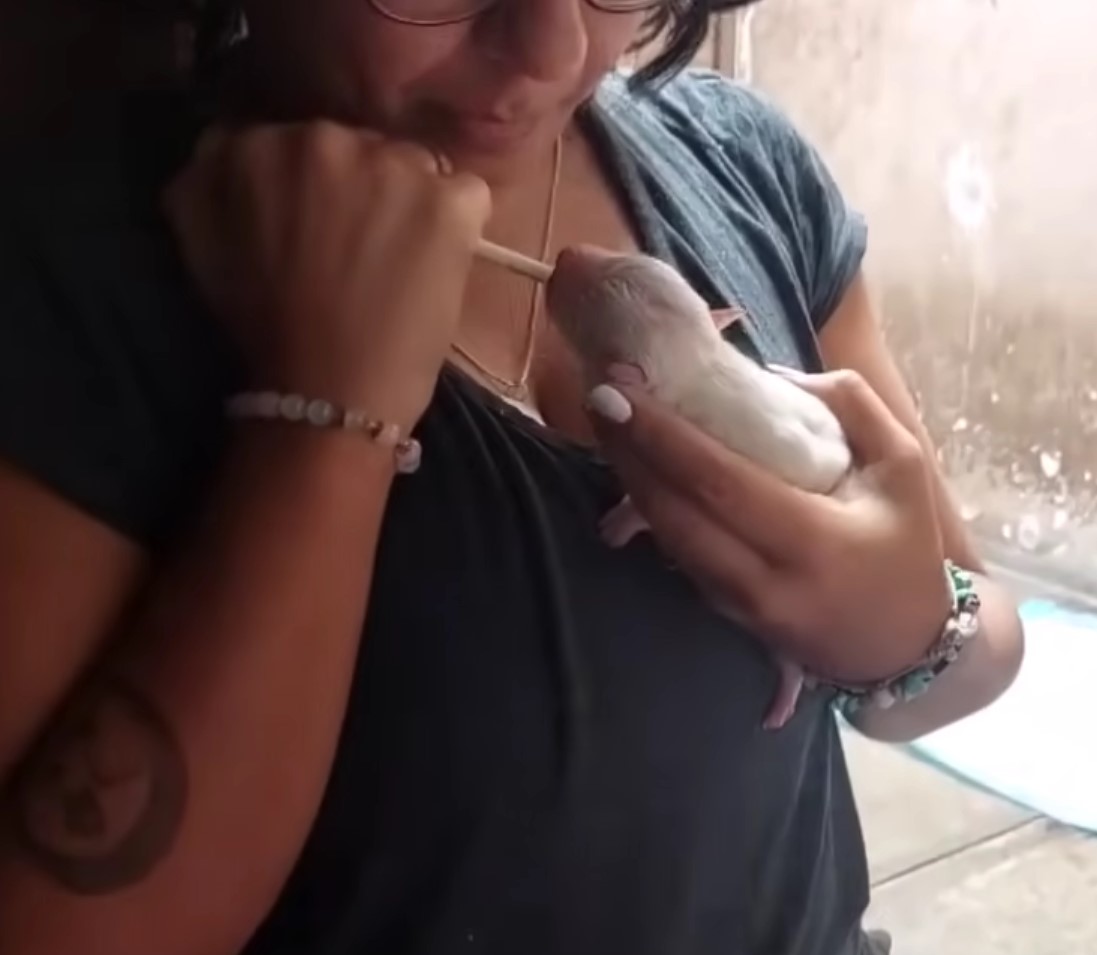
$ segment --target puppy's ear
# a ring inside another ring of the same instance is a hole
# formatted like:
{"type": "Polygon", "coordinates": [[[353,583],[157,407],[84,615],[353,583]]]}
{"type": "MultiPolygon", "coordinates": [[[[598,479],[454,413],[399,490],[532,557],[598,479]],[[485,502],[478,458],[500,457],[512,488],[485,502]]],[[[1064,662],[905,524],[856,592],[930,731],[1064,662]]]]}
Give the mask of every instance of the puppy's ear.
{"type": "Polygon", "coordinates": [[[741,307],[733,305],[722,309],[712,310],[711,315],[718,331],[723,332],[735,324],[741,321],[745,318],[745,314],[741,307]]]}

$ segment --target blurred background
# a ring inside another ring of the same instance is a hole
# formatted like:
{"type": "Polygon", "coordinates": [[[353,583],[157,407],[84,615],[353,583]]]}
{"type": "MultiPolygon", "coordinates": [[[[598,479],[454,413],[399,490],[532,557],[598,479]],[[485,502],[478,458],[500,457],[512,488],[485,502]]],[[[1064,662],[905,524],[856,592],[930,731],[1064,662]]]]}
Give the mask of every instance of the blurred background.
{"type": "Polygon", "coordinates": [[[721,22],[699,60],[773,95],[818,146],[854,205],[867,216],[870,228],[869,275],[889,336],[940,448],[941,458],[969,521],[991,557],[1080,593],[1097,593],[1097,58],[1097,5],[1087,0],[768,0],[721,22]]]}

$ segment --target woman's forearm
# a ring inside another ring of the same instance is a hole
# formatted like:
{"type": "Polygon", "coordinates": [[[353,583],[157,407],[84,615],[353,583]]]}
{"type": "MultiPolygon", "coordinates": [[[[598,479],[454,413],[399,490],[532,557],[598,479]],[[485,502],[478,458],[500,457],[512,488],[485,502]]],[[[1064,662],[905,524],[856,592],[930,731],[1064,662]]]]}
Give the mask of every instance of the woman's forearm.
{"type": "Polygon", "coordinates": [[[935,680],[922,696],[887,709],[870,706],[864,708],[853,718],[853,725],[866,736],[888,742],[909,742],[972,714],[991,704],[1007,690],[1018,674],[1024,654],[1023,628],[1014,600],[1002,586],[986,576],[980,575],[976,577],[976,588],[981,598],[980,625],[978,632],[959,658],[935,680]]]}
{"type": "Polygon", "coordinates": [[[4,834],[0,838],[0,951],[31,955],[129,955],[234,955],[273,902],[301,849],[323,793],[336,746],[362,630],[376,543],[394,470],[390,451],[353,435],[260,425],[238,435],[212,500],[177,559],[158,576],[115,653],[81,685],[7,787],[4,834]]]}

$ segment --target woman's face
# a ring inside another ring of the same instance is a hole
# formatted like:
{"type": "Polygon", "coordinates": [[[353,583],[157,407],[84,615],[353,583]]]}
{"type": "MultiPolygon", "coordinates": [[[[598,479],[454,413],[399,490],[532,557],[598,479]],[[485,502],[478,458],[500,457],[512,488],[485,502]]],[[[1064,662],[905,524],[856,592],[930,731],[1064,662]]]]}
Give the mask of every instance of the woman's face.
{"type": "MultiPolygon", "coordinates": [[[[367,0],[246,0],[252,51],[264,84],[290,109],[372,126],[392,134],[421,139],[448,153],[455,162],[490,179],[510,178],[534,154],[544,150],[568,123],[572,113],[638,37],[650,12],[606,13],[581,0],[503,0],[474,20],[443,26],[416,26],[398,23],[379,14],[367,0]]],[[[394,12],[411,0],[384,0],[394,12]]]]}

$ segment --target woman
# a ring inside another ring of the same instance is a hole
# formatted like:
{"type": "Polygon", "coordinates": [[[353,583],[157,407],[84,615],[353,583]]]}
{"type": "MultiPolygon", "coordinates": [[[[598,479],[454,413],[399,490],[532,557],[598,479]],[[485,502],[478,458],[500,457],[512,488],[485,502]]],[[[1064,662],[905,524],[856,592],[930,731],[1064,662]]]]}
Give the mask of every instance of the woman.
{"type": "Polygon", "coordinates": [[[868,897],[864,850],[833,713],[834,682],[876,687],[912,670],[927,691],[887,710],[872,700],[848,710],[861,731],[882,739],[907,739],[985,706],[1011,683],[1021,659],[1021,632],[1010,599],[984,576],[934,466],[934,456],[880,335],[859,273],[865,235],[812,150],[762,98],[703,72],[632,90],[611,69],[640,38],[666,26],[671,47],[653,75],[673,74],[694,52],[715,3],[611,0],[254,0],[206,13],[232,41],[218,63],[212,125],[164,98],[86,115],[87,129],[8,160],[2,263],[0,570],[0,772],[7,776],[9,835],[0,856],[0,915],[4,952],[186,955],[384,953],[853,955],[873,951],[859,924],[868,897]],[[800,495],[726,453],[624,384],[583,396],[573,360],[541,315],[535,287],[474,255],[481,237],[546,259],[580,241],[669,258],[713,305],[745,314],[728,335],[766,361],[822,373],[799,378],[840,415],[868,478],[854,501],[800,495]],[[792,654],[822,678],[780,732],[760,729],[776,679],[771,648],[792,654]],[[956,660],[936,673],[956,605],[945,558],[973,571],[983,610],[956,660]],[[598,538],[598,518],[627,490],[652,522],[655,534],[613,551],[598,538]],[[331,428],[332,407],[255,398],[267,390],[329,403],[377,427],[331,428]]]}

